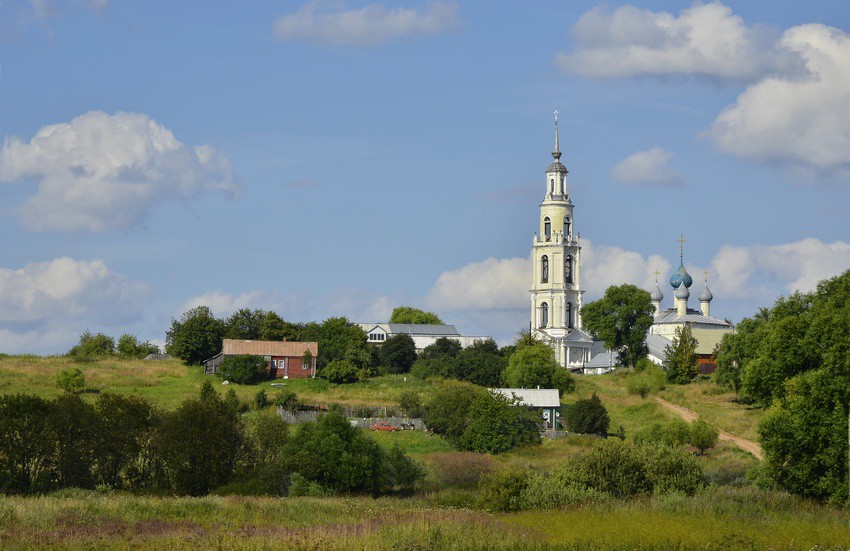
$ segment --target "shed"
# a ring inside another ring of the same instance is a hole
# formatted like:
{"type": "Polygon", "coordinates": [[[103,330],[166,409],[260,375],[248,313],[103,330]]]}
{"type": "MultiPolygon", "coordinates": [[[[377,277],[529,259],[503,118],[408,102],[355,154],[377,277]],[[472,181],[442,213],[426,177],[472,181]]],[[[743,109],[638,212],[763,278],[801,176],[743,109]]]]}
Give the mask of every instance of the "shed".
{"type": "Polygon", "coordinates": [[[546,429],[557,428],[558,422],[560,403],[560,394],[558,389],[543,389],[505,388],[494,388],[489,390],[494,393],[500,394],[510,399],[516,398],[521,405],[540,410],[546,429]]]}

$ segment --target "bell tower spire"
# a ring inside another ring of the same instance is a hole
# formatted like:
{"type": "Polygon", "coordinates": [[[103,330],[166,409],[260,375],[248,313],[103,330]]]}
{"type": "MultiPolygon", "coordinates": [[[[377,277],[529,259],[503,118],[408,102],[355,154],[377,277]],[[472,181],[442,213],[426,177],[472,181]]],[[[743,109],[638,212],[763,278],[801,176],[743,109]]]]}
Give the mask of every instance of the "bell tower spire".
{"type": "Polygon", "coordinates": [[[558,126],[559,120],[559,112],[555,109],[554,114],[555,130],[554,149],[552,155],[556,162],[560,160],[561,152],[559,146],[559,130],[558,126]]]}

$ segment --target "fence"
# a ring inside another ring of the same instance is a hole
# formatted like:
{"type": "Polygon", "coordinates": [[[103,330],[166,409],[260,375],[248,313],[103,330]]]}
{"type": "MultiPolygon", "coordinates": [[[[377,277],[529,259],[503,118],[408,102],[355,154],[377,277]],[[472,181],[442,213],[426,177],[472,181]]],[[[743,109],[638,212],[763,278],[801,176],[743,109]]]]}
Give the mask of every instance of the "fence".
{"type": "MultiPolygon", "coordinates": [[[[363,417],[356,415],[358,408],[345,408],[345,414],[349,419],[353,426],[361,428],[368,428],[377,422],[387,423],[392,426],[397,427],[403,424],[408,426],[411,425],[417,430],[424,430],[425,426],[421,418],[415,418],[396,416],[383,417],[379,416],[363,417]]],[[[281,408],[277,408],[278,415],[286,422],[292,424],[297,424],[307,422],[315,422],[324,411],[288,411],[281,408]]]]}

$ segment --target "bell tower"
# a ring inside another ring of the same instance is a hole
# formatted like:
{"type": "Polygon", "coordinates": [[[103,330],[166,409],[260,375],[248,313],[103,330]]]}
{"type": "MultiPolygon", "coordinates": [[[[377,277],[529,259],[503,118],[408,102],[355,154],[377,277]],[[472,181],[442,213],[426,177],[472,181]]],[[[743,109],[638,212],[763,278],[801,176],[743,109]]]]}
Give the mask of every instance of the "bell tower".
{"type": "Polygon", "coordinates": [[[582,323],[580,313],[583,292],[580,283],[580,251],[579,234],[575,232],[572,201],[567,191],[567,168],[559,161],[562,155],[559,146],[558,112],[555,110],[555,128],[553,161],[546,170],[546,191],[540,207],[539,231],[533,237],[531,253],[532,266],[531,305],[531,332],[534,337],[551,345],[560,364],[566,367],[581,367],[589,358],[589,336],[581,330],[582,323]]]}

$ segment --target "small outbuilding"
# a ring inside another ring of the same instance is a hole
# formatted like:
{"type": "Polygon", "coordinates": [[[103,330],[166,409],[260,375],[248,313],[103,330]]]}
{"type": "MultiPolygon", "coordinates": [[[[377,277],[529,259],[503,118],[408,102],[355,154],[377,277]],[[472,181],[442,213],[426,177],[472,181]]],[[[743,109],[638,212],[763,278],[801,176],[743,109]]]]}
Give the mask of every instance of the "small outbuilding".
{"type": "Polygon", "coordinates": [[[514,398],[518,400],[520,405],[526,406],[541,411],[545,429],[552,429],[557,428],[560,404],[559,389],[534,389],[512,388],[494,388],[489,390],[494,393],[500,394],[510,399],[514,398]]]}
{"type": "Polygon", "coordinates": [[[316,374],[316,361],[318,354],[318,344],[314,342],[272,341],[224,339],[220,353],[204,362],[205,374],[214,374],[218,372],[220,363],[227,357],[241,355],[262,356],[266,362],[270,375],[277,378],[314,378],[316,374]],[[308,356],[309,363],[305,363],[305,356],[308,356]]]}

